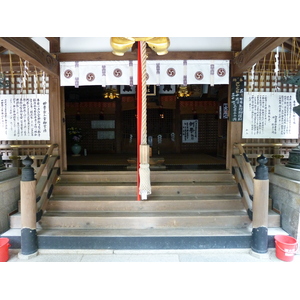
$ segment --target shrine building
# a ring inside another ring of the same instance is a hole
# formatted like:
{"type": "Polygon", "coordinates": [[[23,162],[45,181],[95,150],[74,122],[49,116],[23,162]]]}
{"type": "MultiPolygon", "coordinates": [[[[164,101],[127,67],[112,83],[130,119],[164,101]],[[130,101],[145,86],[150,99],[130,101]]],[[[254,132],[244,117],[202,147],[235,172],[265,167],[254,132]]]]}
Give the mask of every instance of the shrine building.
{"type": "Polygon", "coordinates": [[[299,223],[299,208],[298,191],[300,183],[299,114],[300,92],[298,88],[300,81],[299,69],[300,37],[150,37],[146,38],[104,37],[0,37],[0,191],[4,196],[0,203],[0,236],[9,238],[11,246],[25,256],[37,254],[39,249],[190,249],[247,248],[262,255],[275,246],[274,236],[288,235],[298,239],[299,223]]]}

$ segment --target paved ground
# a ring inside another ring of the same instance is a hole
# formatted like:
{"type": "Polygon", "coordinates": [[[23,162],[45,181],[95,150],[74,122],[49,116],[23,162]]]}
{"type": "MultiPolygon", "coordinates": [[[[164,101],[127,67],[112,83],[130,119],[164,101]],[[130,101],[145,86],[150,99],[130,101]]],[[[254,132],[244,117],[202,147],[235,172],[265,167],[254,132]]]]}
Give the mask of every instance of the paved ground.
{"type": "Polygon", "coordinates": [[[21,299],[27,296],[41,295],[45,300],[60,299],[101,299],[112,300],[119,299],[142,300],[165,299],[180,300],[184,299],[193,300],[204,299],[217,300],[221,299],[242,300],[265,299],[299,299],[299,294],[296,289],[299,284],[299,277],[300,255],[295,255],[292,262],[285,262],[276,258],[275,249],[269,249],[268,253],[259,257],[250,253],[250,249],[226,249],[224,250],[158,250],[146,251],[137,250],[133,251],[123,250],[77,250],[70,251],[40,250],[38,255],[30,259],[20,259],[17,250],[10,250],[10,258],[8,262],[18,262],[22,264],[4,263],[0,265],[1,296],[7,295],[7,299],[21,299]],[[40,264],[28,263],[29,262],[41,262],[40,264]],[[137,262],[129,264],[120,262],[137,262]],[[98,264],[89,262],[100,262],[98,264]]]}
{"type": "Polygon", "coordinates": [[[269,249],[268,254],[259,255],[252,253],[250,249],[217,249],[213,250],[40,250],[37,256],[31,258],[19,256],[20,250],[9,250],[10,256],[9,262],[270,262],[300,264],[300,255],[295,254],[292,262],[286,262],[276,258],[275,249],[269,249]]]}

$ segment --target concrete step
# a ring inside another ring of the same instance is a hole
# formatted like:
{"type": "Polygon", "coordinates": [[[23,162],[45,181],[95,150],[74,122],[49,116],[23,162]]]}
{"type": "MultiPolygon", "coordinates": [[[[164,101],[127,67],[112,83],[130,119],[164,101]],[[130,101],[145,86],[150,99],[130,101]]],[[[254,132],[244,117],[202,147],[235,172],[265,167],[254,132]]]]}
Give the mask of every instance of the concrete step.
{"type": "MultiPolygon", "coordinates": [[[[213,194],[215,195],[220,194],[235,195],[239,195],[238,187],[235,182],[161,182],[151,183],[151,191],[153,196],[160,195],[160,196],[185,195],[213,194]]],[[[60,182],[54,187],[53,195],[105,195],[109,196],[114,195],[114,196],[121,195],[136,195],[136,184],[129,182],[120,183],[114,182],[105,183],[107,182],[60,182]]]]}

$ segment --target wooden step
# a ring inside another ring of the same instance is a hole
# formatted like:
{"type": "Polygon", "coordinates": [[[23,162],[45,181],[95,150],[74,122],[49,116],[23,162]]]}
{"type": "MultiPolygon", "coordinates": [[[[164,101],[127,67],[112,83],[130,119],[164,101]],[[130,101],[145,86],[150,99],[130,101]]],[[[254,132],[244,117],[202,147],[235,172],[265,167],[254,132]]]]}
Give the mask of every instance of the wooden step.
{"type": "MultiPolygon", "coordinates": [[[[137,201],[136,172],[129,171],[119,172],[65,172],[60,176],[60,180],[55,186],[46,210],[37,225],[39,242],[40,247],[87,248],[85,249],[119,247],[123,249],[132,247],[137,248],[154,249],[165,248],[205,247],[210,248],[216,245],[224,247],[248,247],[251,240],[251,221],[244,206],[236,183],[232,175],[227,171],[198,171],[156,171],[151,172],[151,193],[146,200],[137,201]]],[[[270,211],[268,228],[280,228],[280,215],[270,211]]],[[[17,230],[21,228],[21,222],[20,213],[10,216],[11,228],[17,230]]],[[[16,237],[16,245],[20,242],[16,237]]]]}
{"type": "MultiPolygon", "coordinates": [[[[105,229],[136,229],[159,228],[200,228],[204,227],[209,228],[242,228],[250,226],[251,222],[246,212],[242,211],[202,212],[129,212],[52,212],[50,211],[45,213],[42,219],[39,223],[42,228],[50,228],[105,229]]],[[[20,213],[10,216],[11,228],[21,228],[21,222],[20,213]]],[[[268,227],[280,227],[280,222],[278,216],[274,213],[270,213],[268,227]]]]}
{"type": "Polygon", "coordinates": [[[54,197],[50,200],[47,209],[53,211],[154,211],[196,211],[194,210],[209,211],[244,210],[244,207],[241,201],[240,197],[215,195],[217,196],[208,195],[188,196],[152,196],[150,201],[137,201],[135,196],[124,196],[113,197],[113,196],[100,197],[88,196],[83,197],[81,196],[74,196],[70,197],[66,196],[54,197]]]}
{"type": "MultiPolygon", "coordinates": [[[[151,184],[151,195],[167,195],[171,196],[174,195],[188,195],[211,194],[221,194],[240,195],[237,186],[234,182],[221,182],[217,183],[209,182],[170,182],[160,183],[159,182],[151,184]]],[[[109,196],[114,195],[136,195],[136,184],[128,182],[120,183],[112,182],[108,183],[102,182],[59,182],[55,187],[52,195],[105,195],[109,196]]]]}
{"type": "MultiPolygon", "coordinates": [[[[150,176],[151,182],[192,182],[194,181],[199,182],[203,181],[208,182],[208,181],[217,182],[232,181],[234,176],[226,170],[222,171],[195,171],[191,170],[189,171],[184,171],[180,172],[176,171],[151,171],[150,176]]],[[[137,180],[137,176],[136,172],[132,171],[117,171],[83,172],[75,172],[65,171],[60,175],[61,181],[66,182],[135,182],[135,184],[137,180]]]]}
{"type": "MultiPolygon", "coordinates": [[[[180,214],[172,212],[87,212],[46,212],[39,223],[42,228],[56,228],[99,229],[135,229],[162,228],[209,227],[234,228],[241,228],[249,226],[250,222],[249,218],[246,212],[239,211],[231,212],[181,212],[180,214]]],[[[20,218],[11,217],[11,228],[20,228],[20,218]]]]}

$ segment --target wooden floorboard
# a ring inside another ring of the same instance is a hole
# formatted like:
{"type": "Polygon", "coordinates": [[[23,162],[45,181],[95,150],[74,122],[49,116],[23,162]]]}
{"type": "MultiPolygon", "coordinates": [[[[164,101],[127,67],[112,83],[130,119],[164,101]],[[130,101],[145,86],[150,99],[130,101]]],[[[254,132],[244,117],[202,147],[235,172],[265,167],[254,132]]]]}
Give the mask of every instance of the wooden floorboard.
{"type": "MultiPolygon", "coordinates": [[[[68,165],[128,165],[128,160],[133,156],[129,154],[90,154],[86,156],[82,155],[76,156],[69,155],[67,158],[68,165]]],[[[194,165],[225,164],[226,162],[225,158],[217,157],[205,154],[167,154],[158,156],[164,158],[166,165],[194,165]]]]}

